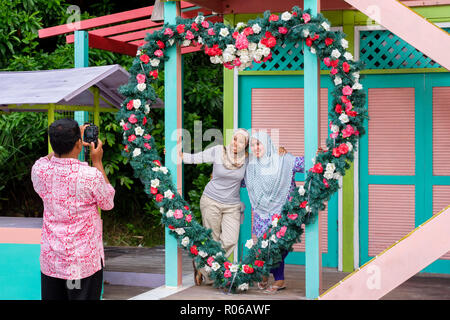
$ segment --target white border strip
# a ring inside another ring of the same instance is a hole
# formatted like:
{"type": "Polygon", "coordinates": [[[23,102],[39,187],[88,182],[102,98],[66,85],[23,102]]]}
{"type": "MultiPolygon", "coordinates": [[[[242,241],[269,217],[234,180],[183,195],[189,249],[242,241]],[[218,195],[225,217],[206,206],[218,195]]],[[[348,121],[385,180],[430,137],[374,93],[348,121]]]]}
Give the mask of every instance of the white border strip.
{"type": "Polygon", "coordinates": [[[182,285],[179,287],[168,287],[164,285],[154,289],[150,290],[139,295],[133,297],[127,300],[160,300],[164,298],[177,293],[194,286],[194,281],[193,276],[193,274],[185,275],[182,279],[182,285]]]}
{"type": "Polygon", "coordinates": [[[360,265],[359,256],[360,245],[359,232],[359,141],[357,141],[356,146],[357,151],[354,152],[354,224],[353,235],[354,235],[353,239],[354,241],[353,245],[354,253],[354,269],[358,269],[360,265]]]}
{"type": "Polygon", "coordinates": [[[343,183],[343,179],[341,176],[338,181],[339,185],[338,196],[338,271],[342,271],[343,269],[343,193],[342,189],[343,183]]]}
{"type": "Polygon", "coordinates": [[[233,71],[233,119],[233,128],[236,129],[238,128],[238,114],[239,110],[238,105],[239,92],[238,81],[238,72],[237,68],[234,68],[233,71]]]}

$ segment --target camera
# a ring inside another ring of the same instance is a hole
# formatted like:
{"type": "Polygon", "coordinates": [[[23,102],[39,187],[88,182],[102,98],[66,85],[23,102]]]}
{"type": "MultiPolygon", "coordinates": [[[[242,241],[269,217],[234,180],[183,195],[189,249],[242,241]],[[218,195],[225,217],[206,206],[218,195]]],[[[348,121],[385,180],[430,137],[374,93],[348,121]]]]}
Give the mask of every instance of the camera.
{"type": "Polygon", "coordinates": [[[91,123],[85,123],[85,125],[89,125],[84,129],[84,132],[83,141],[89,143],[94,142],[95,146],[95,148],[97,148],[98,140],[99,130],[97,126],[91,123]]]}

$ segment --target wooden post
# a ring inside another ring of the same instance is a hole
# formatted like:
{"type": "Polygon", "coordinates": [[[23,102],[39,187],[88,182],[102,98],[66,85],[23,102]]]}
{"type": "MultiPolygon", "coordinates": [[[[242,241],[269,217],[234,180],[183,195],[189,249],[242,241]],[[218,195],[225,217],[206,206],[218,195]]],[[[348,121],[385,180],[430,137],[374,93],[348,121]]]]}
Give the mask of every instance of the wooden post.
{"type": "MultiPolygon", "coordinates": [[[[320,91],[320,65],[317,55],[311,53],[308,48],[304,45],[304,124],[305,148],[305,172],[308,172],[312,165],[311,159],[315,157],[318,147],[319,131],[319,127],[318,123],[319,119],[318,115],[320,91]]],[[[317,217],[313,223],[306,225],[305,230],[305,268],[306,272],[305,276],[306,294],[306,299],[314,299],[318,297],[321,286],[321,252],[320,219],[317,212],[317,217]]],[[[312,15],[316,15],[320,10],[320,0],[304,0],[304,9],[311,9],[312,15]]],[[[304,188],[308,189],[307,184],[304,188]]]]}
{"type": "MultiPolygon", "coordinates": [[[[182,166],[181,161],[174,161],[177,157],[176,148],[181,148],[181,144],[177,146],[177,138],[181,135],[182,121],[182,63],[180,46],[178,45],[166,49],[166,55],[170,58],[165,63],[165,78],[164,82],[165,90],[165,147],[166,151],[165,160],[165,165],[171,172],[179,193],[182,193],[182,166]]],[[[177,287],[182,285],[182,262],[181,249],[178,248],[176,239],[169,234],[169,230],[166,226],[165,231],[165,284],[169,287],[177,287]]],[[[176,16],[180,16],[180,2],[164,2],[164,22],[172,24],[176,24],[176,16]]]]}
{"type": "MultiPolygon", "coordinates": [[[[52,104],[49,104],[48,109],[48,127],[54,122],[54,118],[55,106],[52,102],[52,104]]],[[[48,150],[49,154],[53,151],[50,143],[50,139],[48,136],[48,150]]]]}
{"type": "MultiPolygon", "coordinates": [[[[74,33],[74,56],[75,68],[88,67],[89,63],[88,59],[89,55],[88,32],[86,31],[82,31],[76,30],[74,33]]],[[[88,112],[84,111],[74,111],[74,119],[81,125],[89,121],[89,116],[88,112]]],[[[79,156],[80,161],[84,161],[84,147],[79,156]]]]}

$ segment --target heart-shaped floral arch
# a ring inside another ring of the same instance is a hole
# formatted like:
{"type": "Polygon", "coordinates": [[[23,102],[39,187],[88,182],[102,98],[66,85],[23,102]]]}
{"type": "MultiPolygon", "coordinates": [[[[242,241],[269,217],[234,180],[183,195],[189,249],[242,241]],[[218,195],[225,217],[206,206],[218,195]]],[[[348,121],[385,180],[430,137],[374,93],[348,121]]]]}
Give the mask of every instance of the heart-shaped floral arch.
{"type": "Polygon", "coordinates": [[[277,15],[265,12],[264,17],[249,21],[247,25],[240,22],[235,29],[220,23],[213,24],[200,15],[193,19],[177,19],[177,25],[165,24],[162,29],[146,36],[146,44],[139,49],[130,71],[131,76],[127,85],[121,87],[120,91],[126,98],[116,117],[123,129],[125,147],[123,153],[129,160],[135,174],[144,184],[146,193],[155,200],[162,214],[162,222],[177,240],[179,247],[186,249],[194,260],[198,268],[206,268],[216,287],[226,288],[233,292],[246,290],[281,261],[281,252],[292,249],[292,245],[299,241],[303,232],[302,225],[310,223],[325,206],[324,204],[339,187],[338,180],[351,165],[356,141],[364,132],[363,122],[367,115],[365,107],[365,94],[359,81],[359,73],[363,64],[353,61],[352,55],[346,51],[348,44],[341,31],[330,31],[330,23],[320,14],[312,18],[309,10],[304,11],[295,6],[292,11],[277,15]],[[211,230],[203,227],[194,219],[186,201],[177,193],[169,170],[161,164],[151,132],[153,128],[152,121],[146,116],[157,97],[151,83],[157,78],[160,63],[168,59],[164,54],[165,49],[176,44],[183,46],[201,44],[212,63],[221,64],[228,68],[243,70],[251,65],[271,59],[271,50],[281,42],[302,42],[329,68],[334,84],[332,107],[329,112],[331,134],[327,141],[327,150],[316,155],[314,165],[307,174],[304,187],[296,188],[284,205],[281,213],[273,217],[272,225],[265,235],[255,243],[251,240],[247,241],[248,254],[238,263],[234,264],[228,261],[220,244],[211,238],[211,230]]]}

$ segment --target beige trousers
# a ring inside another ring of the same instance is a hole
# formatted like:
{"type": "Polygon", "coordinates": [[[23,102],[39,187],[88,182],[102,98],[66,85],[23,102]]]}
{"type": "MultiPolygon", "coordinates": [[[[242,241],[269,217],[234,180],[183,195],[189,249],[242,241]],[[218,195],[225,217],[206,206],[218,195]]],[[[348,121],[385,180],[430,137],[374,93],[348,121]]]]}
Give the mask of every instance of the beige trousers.
{"type": "Polygon", "coordinates": [[[241,204],[223,204],[212,199],[205,195],[202,195],[200,202],[200,208],[202,215],[203,226],[212,230],[212,236],[214,240],[220,242],[223,248],[226,253],[226,257],[229,257],[233,252],[238,242],[240,225],[241,204]]]}

